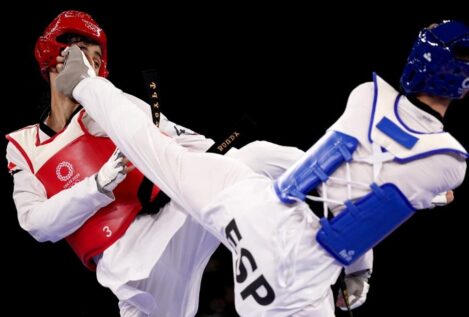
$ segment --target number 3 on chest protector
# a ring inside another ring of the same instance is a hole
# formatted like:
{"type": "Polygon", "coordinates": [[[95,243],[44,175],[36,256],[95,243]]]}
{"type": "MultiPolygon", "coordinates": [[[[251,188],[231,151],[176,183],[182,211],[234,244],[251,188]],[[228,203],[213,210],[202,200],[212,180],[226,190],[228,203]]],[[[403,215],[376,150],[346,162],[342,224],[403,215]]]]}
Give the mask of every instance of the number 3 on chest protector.
{"type": "Polygon", "coordinates": [[[105,234],[106,237],[110,237],[112,236],[112,232],[110,228],[108,227],[110,226],[104,226],[102,230],[105,234]]]}

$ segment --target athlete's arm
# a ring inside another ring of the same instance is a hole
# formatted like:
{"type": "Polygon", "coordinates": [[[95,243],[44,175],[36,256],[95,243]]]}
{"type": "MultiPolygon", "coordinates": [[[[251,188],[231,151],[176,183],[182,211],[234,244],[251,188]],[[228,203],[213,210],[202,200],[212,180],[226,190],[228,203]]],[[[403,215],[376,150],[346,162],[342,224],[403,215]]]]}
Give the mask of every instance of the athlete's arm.
{"type": "Polygon", "coordinates": [[[11,166],[15,166],[12,171],[14,184],[13,193],[13,197],[17,210],[19,224],[23,229],[27,231],[37,240],[41,242],[46,241],[50,241],[55,242],[67,236],[76,230],[91,216],[98,210],[113,201],[113,199],[98,191],[95,179],[94,177],[88,177],[71,188],[62,191],[48,199],[43,185],[30,170],[25,160],[16,147],[9,143],[7,147],[7,159],[11,166]]]}

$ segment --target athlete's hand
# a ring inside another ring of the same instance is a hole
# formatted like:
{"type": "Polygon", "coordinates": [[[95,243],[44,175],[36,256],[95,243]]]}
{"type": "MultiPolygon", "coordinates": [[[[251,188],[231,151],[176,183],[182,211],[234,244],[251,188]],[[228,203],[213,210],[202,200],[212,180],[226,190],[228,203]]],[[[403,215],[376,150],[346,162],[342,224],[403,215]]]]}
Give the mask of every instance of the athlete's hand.
{"type": "Polygon", "coordinates": [[[444,206],[454,201],[454,193],[452,190],[448,190],[450,191],[440,193],[433,198],[431,204],[432,202],[432,207],[444,206]]]}
{"type": "Polygon", "coordinates": [[[116,147],[116,149],[109,159],[101,168],[95,177],[97,185],[98,191],[99,191],[105,194],[108,194],[114,190],[117,186],[117,185],[123,181],[128,173],[136,167],[132,166],[126,166],[129,162],[120,151],[116,147]]]}
{"type": "Polygon", "coordinates": [[[64,57],[61,55],[60,55],[56,57],[56,70],[59,74],[64,68],[65,57],[64,57]]]}
{"type": "MultiPolygon", "coordinates": [[[[344,280],[346,287],[345,293],[348,301],[348,305],[350,309],[354,309],[364,304],[366,300],[369,289],[369,285],[368,280],[371,275],[370,270],[364,270],[360,271],[346,275],[344,280]]],[[[335,305],[344,311],[348,310],[347,305],[344,298],[343,293],[339,291],[338,297],[335,305]]]]}
{"type": "Polygon", "coordinates": [[[96,77],[96,73],[85,55],[77,45],[73,45],[66,48],[61,54],[64,58],[63,63],[58,64],[56,68],[59,73],[56,79],[56,84],[57,90],[68,97],[72,97],[73,90],[80,81],[89,77],[96,77]]]}

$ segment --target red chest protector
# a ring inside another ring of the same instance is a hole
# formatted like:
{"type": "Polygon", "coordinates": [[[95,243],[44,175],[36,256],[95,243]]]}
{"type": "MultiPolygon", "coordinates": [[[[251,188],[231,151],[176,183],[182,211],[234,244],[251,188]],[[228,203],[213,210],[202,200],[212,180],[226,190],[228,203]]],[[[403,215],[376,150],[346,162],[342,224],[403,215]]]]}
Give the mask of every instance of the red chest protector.
{"type": "MultiPolygon", "coordinates": [[[[113,192],[116,198],[114,202],[101,209],[72,234],[66,238],[67,241],[86,267],[93,271],[97,268],[92,258],[101,253],[123,235],[142,207],[137,195],[139,187],[144,177],[139,171],[135,169],[127,175],[125,179],[113,192]]],[[[62,190],[69,188],[86,177],[95,174],[108,159],[116,147],[109,138],[97,137],[85,133],[74,140],[56,153],[41,166],[36,175],[46,188],[47,196],[51,197],[62,190]]],[[[152,196],[155,197],[158,192],[154,188],[152,196]]]]}

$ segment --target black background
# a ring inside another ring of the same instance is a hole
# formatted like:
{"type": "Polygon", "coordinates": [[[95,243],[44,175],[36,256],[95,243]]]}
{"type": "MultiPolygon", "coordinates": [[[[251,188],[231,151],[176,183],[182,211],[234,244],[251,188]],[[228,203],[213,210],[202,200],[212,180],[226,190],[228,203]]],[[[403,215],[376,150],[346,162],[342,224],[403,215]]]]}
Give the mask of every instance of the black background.
{"type": "MultiPolygon", "coordinates": [[[[251,4],[181,5],[171,8],[134,0],[124,4],[84,1],[42,1],[40,6],[16,2],[3,9],[3,15],[11,15],[13,19],[2,19],[3,111],[0,128],[2,135],[37,121],[44,103],[43,92],[48,87],[40,76],[33,54],[35,41],[50,21],[64,9],[87,10],[106,31],[109,41],[109,61],[110,79],[123,90],[144,98],[145,93],[140,71],[151,68],[158,71],[161,104],[164,112],[171,120],[211,137],[223,136],[243,114],[248,114],[257,124],[257,138],[307,149],[342,112],[349,93],[357,84],[371,80],[371,72],[375,71],[396,87],[408,52],[419,28],[446,18],[467,19],[468,7],[453,6],[446,2],[427,13],[428,3],[413,13],[401,6],[393,11],[385,8],[332,5],[330,9],[318,9],[309,5],[284,4],[257,6],[251,4]]],[[[419,213],[375,249],[375,267],[367,304],[355,312],[355,316],[408,315],[428,316],[438,314],[452,316],[465,309],[467,277],[465,260],[467,256],[468,186],[467,181],[455,191],[456,201],[449,206],[419,213]]],[[[38,243],[19,227],[11,194],[11,180],[5,167],[0,173],[2,185],[2,240],[3,304],[15,312],[13,316],[118,316],[116,301],[111,293],[96,282],[94,274],[86,271],[65,243],[38,243]]],[[[451,108],[446,117],[447,128],[469,149],[467,100],[451,108]]],[[[220,253],[216,262],[226,267],[225,272],[212,273],[204,282],[201,309],[208,313],[210,296],[221,293],[220,274],[228,281],[231,270],[224,253],[220,253]]],[[[229,316],[228,308],[217,316],[229,316]]]]}

